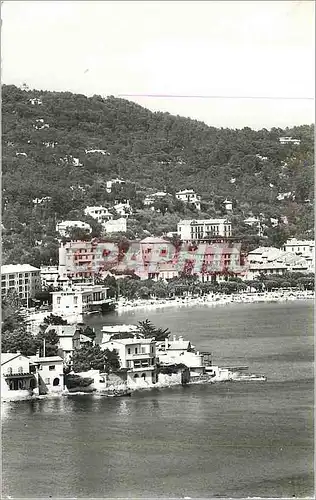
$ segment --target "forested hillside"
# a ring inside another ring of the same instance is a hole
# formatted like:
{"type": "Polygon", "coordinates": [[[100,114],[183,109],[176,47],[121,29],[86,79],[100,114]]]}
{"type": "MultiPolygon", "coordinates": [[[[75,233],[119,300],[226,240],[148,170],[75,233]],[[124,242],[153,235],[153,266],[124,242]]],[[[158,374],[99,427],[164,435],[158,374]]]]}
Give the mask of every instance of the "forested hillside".
{"type": "Polygon", "coordinates": [[[212,128],[198,121],[162,113],[154,113],[126,100],[96,96],[89,98],[83,95],[21,89],[11,85],[2,87],[2,189],[3,258],[5,262],[28,262],[37,265],[56,260],[58,243],[54,224],[63,219],[79,218],[93,224],[94,234],[99,235],[100,227],[82,213],[87,205],[101,204],[109,207],[117,199],[130,198],[134,213],[129,220],[129,237],[141,236],[144,230],[157,235],[176,229],[177,220],[184,217],[222,216],[225,212],[222,202],[226,197],[233,200],[232,222],[235,236],[251,236],[255,231],[244,225],[242,220],[251,215],[260,216],[265,227],[265,244],[280,244],[289,236],[313,238],[314,166],[314,128],[310,124],[283,130],[279,129],[254,131],[249,128],[238,130],[212,128]],[[178,189],[192,188],[202,196],[202,209],[200,213],[170,199],[168,206],[159,213],[145,210],[142,203],[145,195],[155,190],[165,190],[173,196],[178,189]],[[124,188],[116,188],[109,195],[105,190],[106,181],[117,175],[128,181],[124,188]],[[300,145],[280,145],[280,136],[291,136],[301,140],[300,145]],[[35,204],[33,199],[49,197],[45,203],[35,204]],[[270,218],[278,219],[279,225],[273,229],[270,218]],[[284,200],[278,200],[279,193],[288,193],[284,200]],[[102,150],[103,152],[86,153],[90,150],[102,150]]]}

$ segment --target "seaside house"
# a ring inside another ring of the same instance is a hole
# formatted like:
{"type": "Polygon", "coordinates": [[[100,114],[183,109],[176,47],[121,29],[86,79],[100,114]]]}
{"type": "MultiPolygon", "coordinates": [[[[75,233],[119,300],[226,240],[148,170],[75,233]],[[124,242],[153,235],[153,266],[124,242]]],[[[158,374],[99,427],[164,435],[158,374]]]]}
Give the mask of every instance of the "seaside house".
{"type": "Polygon", "coordinates": [[[197,210],[201,210],[201,196],[197,195],[193,189],[185,189],[187,190],[178,191],[176,194],[176,198],[181,201],[185,203],[189,203],[195,205],[195,206],[197,210]]]}
{"type": "Polygon", "coordinates": [[[35,366],[35,370],[37,381],[38,392],[41,396],[41,394],[57,393],[64,391],[63,359],[59,356],[43,357],[37,356],[30,356],[30,360],[33,366],[35,366]]]}
{"type": "Polygon", "coordinates": [[[11,290],[15,290],[19,296],[19,298],[23,300],[34,297],[36,292],[41,289],[40,269],[27,264],[20,264],[16,265],[5,265],[1,266],[1,292],[3,297],[11,290]]]}
{"type": "Polygon", "coordinates": [[[145,387],[157,383],[156,349],[156,344],[154,339],[134,338],[115,339],[111,338],[107,341],[101,343],[101,349],[117,350],[119,355],[121,369],[126,371],[127,385],[131,387],[145,387]]]}
{"type": "Polygon", "coordinates": [[[74,350],[82,347],[93,342],[91,338],[84,335],[80,326],[74,324],[72,325],[50,325],[46,328],[45,333],[47,333],[51,331],[55,331],[58,336],[59,340],[58,347],[58,353],[63,360],[65,364],[71,364],[71,359],[74,350]]]}
{"type": "Polygon", "coordinates": [[[13,353],[8,352],[6,353],[1,353],[1,398],[11,397],[12,399],[17,398],[17,399],[31,396],[36,386],[35,366],[32,363],[29,357],[23,355],[19,352],[13,353]]]}
{"type": "Polygon", "coordinates": [[[204,355],[197,351],[195,351],[195,347],[190,343],[192,342],[186,340],[181,336],[177,339],[175,335],[170,341],[167,337],[164,341],[156,343],[156,355],[162,365],[185,364],[191,371],[189,372],[204,373],[204,355]]]}
{"type": "Polygon", "coordinates": [[[210,239],[215,239],[219,237],[227,238],[231,237],[232,233],[231,226],[231,222],[225,218],[219,219],[207,219],[197,220],[193,219],[189,220],[182,220],[179,222],[177,227],[178,233],[182,241],[186,242],[195,241],[206,241],[210,239]]]}
{"type": "Polygon", "coordinates": [[[51,292],[52,296],[52,314],[60,316],[80,316],[92,311],[103,310],[107,308],[113,303],[113,299],[107,297],[109,288],[101,285],[89,285],[83,284],[81,285],[77,284],[60,291],[51,292]]]}

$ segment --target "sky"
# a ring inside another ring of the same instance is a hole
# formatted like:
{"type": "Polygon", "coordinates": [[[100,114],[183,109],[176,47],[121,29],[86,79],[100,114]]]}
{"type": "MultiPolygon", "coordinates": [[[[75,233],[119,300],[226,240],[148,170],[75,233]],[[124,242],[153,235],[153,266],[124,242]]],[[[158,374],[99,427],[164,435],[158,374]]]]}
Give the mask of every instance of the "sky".
{"type": "Polygon", "coordinates": [[[124,97],[154,111],[162,111],[203,121],[209,125],[219,127],[241,128],[246,126],[257,129],[314,123],[315,65],[315,5],[313,0],[293,1],[238,1],[152,1],[29,1],[3,1],[1,12],[2,24],[2,83],[20,85],[25,82],[32,89],[65,91],[93,95],[124,97]],[[272,97],[280,97],[284,99],[267,99],[272,97]]]}

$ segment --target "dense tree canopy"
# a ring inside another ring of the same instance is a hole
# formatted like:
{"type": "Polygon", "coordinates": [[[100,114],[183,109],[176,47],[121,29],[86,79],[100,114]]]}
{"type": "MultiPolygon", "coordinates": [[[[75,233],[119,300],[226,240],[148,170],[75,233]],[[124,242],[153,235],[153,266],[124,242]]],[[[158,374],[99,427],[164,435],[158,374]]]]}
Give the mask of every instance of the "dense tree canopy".
{"type": "Polygon", "coordinates": [[[87,205],[101,204],[109,208],[117,201],[130,199],[133,211],[128,221],[129,237],[142,237],[148,232],[156,235],[175,230],[180,218],[221,216],[225,214],[223,202],[226,197],[233,201],[234,230],[236,234],[256,237],[256,230],[242,225],[244,218],[252,214],[261,218],[268,244],[282,242],[289,236],[313,237],[313,175],[314,162],[313,153],[314,129],[311,124],[292,128],[254,131],[247,127],[239,130],[213,128],[199,121],[159,112],[155,113],[127,100],[94,96],[90,98],[67,92],[55,92],[21,89],[11,85],[4,85],[2,89],[3,261],[12,263],[55,264],[58,258],[56,221],[80,219],[92,225],[92,236],[100,236],[102,227],[83,213],[87,205]],[[201,212],[174,198],[175,191],[192,187],[201,197],[201,212]],[[171,195],[155,203],[153,211],[143,205],[144,196],[158,190],[165,190],[171,195]],[[127,183],[114,186],[111,193],[106,192],[106,181],[117,176],[123,177],[127,183]],[[301,140],[300,145],[280,145],[279,136],[291,136],[301,140]],[[282,223],[282,218],[286,217],[286,227],[281,226],[272,231],[271,217],[282,223]],[[289,193],[282,199],[278,199],[279,193],[289,193]]]}

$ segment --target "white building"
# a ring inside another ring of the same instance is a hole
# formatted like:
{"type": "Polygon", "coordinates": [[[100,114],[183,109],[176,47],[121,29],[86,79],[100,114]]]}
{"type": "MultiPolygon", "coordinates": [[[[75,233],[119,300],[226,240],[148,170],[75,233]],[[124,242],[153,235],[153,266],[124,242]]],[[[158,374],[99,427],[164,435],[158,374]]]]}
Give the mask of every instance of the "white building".
{"type": "Polygon", "coordinates": [[[59,356],[43,357],[37,356],[30,356],[31,361],[36,368],[37,378],[37,383],[40,394],[56,393],[64,391],[64,389],[63,359],[59,356]]]}
{"type": "Polygon", "coordinates": [[[99,224],[103,224],[107,221],[113,218],[113,214],[111,214],[107,208],[102,206],[87,206],[84,211],[85,215],[88,215],[95,219],[99,224]]]}
{"type": "Polygon", "coordinates": [[[71,229],[76,228],[77,228],[81,229],[90,233],[92,232],[92,229],[90,225],[82,221],[73,221],[67,220],[69,221],[63,221],[57,224],[56,227],[56,231],[57,233],[58,231],[61,236],[69,236],[71,229]]]}
{"type": "Polygon", "coordinates": [[[178,339],[174,335],[172,341],[167,338],[162,342],[157,342],[157,347],[156,354],[161,364],[166,365],[179,364],[183,364],[190,368],[190,371],[203,372],[204,368],[204,356],[195,350],[194,346],[191,345],[190,341],[185,341],[181,335],[178,339]]]}
{"type": "Polygon", "coordinates": [[[43,394],[61,392],[64,388],[63,360],[58,356],[47,357],[31,356],[24,356],[19,352],[14,353],[1,353],[1,398],[23,399],[31,396],[34,394],[43,394]]]}
{"type": "Polygon", "coordinates": [[[167,193],[165,192],[157,192],[146,196],[143,202],[145,206],[151,206],[158,200],[164,199],[167,195],[167,193]]]}
{"type": "Polygon", "coordinates": [[[63,359],[66,364],[69,364],[74,350],[75,349],[74,340],[76,332],[78,332],[78,327],[75,325],[49,325],[45,331],[46,334],[50,331],[55,331],[58,336],[59,340],[58,347],[59,351],[58,352],[63,359]]]}
{"type": "Polygon", "coordinates": [[[104,287],[99,285],[93,285],[89,286],[85,285],[81,286],[77,285],[64,290],[52,292],[53,301],[52,304],[52,312],[54,315],[65,316],[83,315],[94,310],[100,309],[107,304],[110,304],[113,300],[108,298],[108,287],[104,287]]]}
{"type": "Polygon", "coordinates": [[[116,179],[112,179],[106,182],[106,191],[107,193],[111,193],[112,189],[112,186],[116,184],[125,184],[125,181],[121,179],[117,178],[116,179]]]}
{"type": "Polygon", "coordinates": [[[127,222],[126,218],[122,217],[120,217],[122,218],[109,220],[103,224],[103,226],[106,232],[107,233],[126,232],[127,230],[127,222]]]}
{"type": "Polygon", "coordinates": [[[195,193],[196,192],[192,189],[185,189],[187,190],[183,190],[176,193],[176,197],[177,199],[182,201],[185,203],[189,203],[195,205],[195,206],[199,211],[201,208],[201,202],[200,204],[201,197],[195,193]]]}
{"type": "Polygon", "coordinates": [[[117,350],[119,356],[121,368],[127,370],[127,385],[132,387],[139,386],[150,386],[157,382],[156,353],[156,344],[153,339],[135,338],[125,338],[127,339],[110,340],[101,344],[101,349],[117,350]]]}
{"type": "Polygon", "coordinates": [[[243,220],[244,224],[251,227],[255,227],[258,236],[263,236],[263,228],[260,219],[256,217],[249,217],[243,220]]]}
{"type": "Polygon", "coordinates": [[[297,240],[296,238],[292,238],[285,243],[283,248],[285,252],[290,252],[296,255],[304,258],[309,264],[309,272],[315,272],[315,241],[311,240],[297,240]]]}
{"type": "Polygon", "coordinates": [[[312,272],[310,269],[310,264],[308,260],[303,257],[290,252],[286,252],[274,247],[259,247],[258,249],[254,250],[248,254],[249,268],[243,279],[250,280],[261,274],[272,275],[282,275],[288,272],[300,272],[305,273],[312,272]]]}
{"type": "Polygon", "coordinates": [[[102,337],[102,342],[100,343],[104,343],[109,341],[113,335],[120,334],[126,334],[126,338],[130,335],[134,336],[133,337],[139,333],[139,329],[138,326],[134,325],[126,324],[122,324],[124,325],[106,325],[102,327],[101,331],[103,336],[102,337]]]}
{"type": "Polygon", "coordinates": [[[36,386],[35,368],[31,368],[30,358],[21,354],[20,352],[12,353],[1,353],[1,398],[4,399],[8,398],[13,399],[25,398],[31,396],[36,386]]]}
{"type": "Polygon", "coordinates": [[[223,203],[226,211],[232,211],[233,207],[232,202],[231,200],[225,199],[223,203]]]}
{"type": "Polygon", "coordinates": [[[126,200],[125,203],[116,203],[113,208],[116,212],[118,215],[125,216],[125,217],[131,214],[132,212],[132,211],[129,200],[126,200]]]}
{"type": "Polygon", "coordinates": [[[186,241],[201,240],[210,238],[223,237],[230,237],[232,233],[231,232],[231,223],[228,219],[224,218],[223,219],[187,220],[181,220],[178,224],[178,234],[182,241],[186,241]]]}
{"type": "Polygon", "coordinates": [[[299,139],[294,138],[290,137],[280,137],[279,140],[280,144],[284,145],[289,144],[300,145],[301,140],[299,139]]]}
{"type": "Polygon", "coordinates": [[[40,269],[26,264],[20,264],[16,265],[5,265],[1,266],[1,290],[2,296],[5,296],[9,290],[15,290],[19,296],[19,298],[23,300],[34,297],[36,292],[41,289],[40,269]]]}
{"type": "Polygon", "coordinates": [[[41,267],[40,270],[40,275],[42,287],[50,287],[48,286],[57,287],[58,285],[59,273],[58,266],[49,266],[47,267],[41,267]]]}

